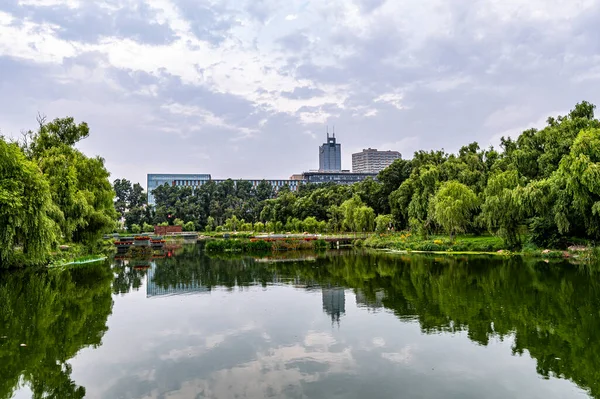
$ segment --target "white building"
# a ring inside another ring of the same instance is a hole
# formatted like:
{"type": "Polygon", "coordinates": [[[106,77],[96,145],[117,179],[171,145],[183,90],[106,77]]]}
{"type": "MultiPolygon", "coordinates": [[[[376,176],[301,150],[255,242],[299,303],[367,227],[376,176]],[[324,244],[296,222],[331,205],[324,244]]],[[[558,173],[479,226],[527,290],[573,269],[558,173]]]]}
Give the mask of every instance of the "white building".
{"type": "Polygon", "coordinates": [[[369,149],[363,149],[362,152],[352,154],[352,173],[378,173],[393,163],[397,159],[401,159],[401,154],[396,151],[379,151],[376,149],[367,148],[369,149]]]}

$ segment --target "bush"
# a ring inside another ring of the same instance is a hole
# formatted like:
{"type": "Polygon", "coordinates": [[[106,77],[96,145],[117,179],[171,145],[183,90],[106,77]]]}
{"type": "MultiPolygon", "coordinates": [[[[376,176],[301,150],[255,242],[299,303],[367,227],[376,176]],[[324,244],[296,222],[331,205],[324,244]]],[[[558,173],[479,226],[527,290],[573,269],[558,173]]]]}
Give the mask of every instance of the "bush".
{"type": "Polygon", "coordinates": [[[149,224],[144,222],[142,228],[142,232],[154,232],[154,226],[153,226],[149,224]]]}
{"type": "Polygon", "coordinates": [[[436,251],[442,251],[443,249],[442,247],[432,242],[424,242],[416,245],[415,246],[414,250],[421,251],[427,251],[431,252],[436,251]]]}
{"type": "Polygon", "coordinates": [[[194,222],[190,221],[183,225],[183,231],[190,232],[195,231],[195,226],[194,222]]]}
{"type": "Polygon", "coordinates": [[[131,227],[131,232],[135,234],[139,234],[141,231],[141,227],[137,224],[132,224],[131,227]]]}

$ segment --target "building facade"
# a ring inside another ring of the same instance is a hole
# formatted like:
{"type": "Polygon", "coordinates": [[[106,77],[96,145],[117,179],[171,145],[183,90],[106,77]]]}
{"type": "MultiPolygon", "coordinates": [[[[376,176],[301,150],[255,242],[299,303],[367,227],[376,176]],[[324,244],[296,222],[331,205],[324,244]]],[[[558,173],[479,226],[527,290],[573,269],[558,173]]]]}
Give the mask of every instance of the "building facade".
{"type": "Polygon", "coordinates": [[[328,171],[311,171],[303,173],[304,182],[318,184],[322,183],[353,184],[362,181],[369,177],[375,179],[378,173],[355,173],[346,170],[337,172],[328,171]]]}
{"type": "Polygon", "coordinates": [[[319,171],[341,171],[341,144],[336,143],[335,132],[331,138],[327,132],[327,142],[323,144],[319,147],[319,171]]]}
{"type": "Polygon", "coordinates": [[[367,148],[369,149],[363,149],[362,152],[352,154],[352,171],[356,173],[378,173],[393,163],[397,159],[401,159],[401,154],[396,151],[379,151],[375,149],[367,148]]]}
{"type": "Polygon", "coordinates": [[[154,205],[155,203],[154,197],[152,191],[158,187],[166,184],[174,186],[199,186],[205,183],[211,179],[211,174],[147,174],[147,181],[148,203],[150,205],[154,205]]]}
{"type": "MultiPolygon", "coordinates": [[[[222,183],[230,179],[212,179],[210,174],[147,174],[148,205],[155,205],[155,200],[152,191],[158,187],[165,184],[172,186],[192,187],[193,189],[211,181],[217,184],[222,183]]],[[[301,180],[268,180],[264,180],[271,185],[275,192],[279,191],[282,187],[287,186],[292,191],[297,191],[299,186],[305,181],[301,180]]],[[[238,181],[248,181],[252,183],[253,188],[257,188],[258,184],[264,179],[232,179],[235,184],[238,181]]]]}

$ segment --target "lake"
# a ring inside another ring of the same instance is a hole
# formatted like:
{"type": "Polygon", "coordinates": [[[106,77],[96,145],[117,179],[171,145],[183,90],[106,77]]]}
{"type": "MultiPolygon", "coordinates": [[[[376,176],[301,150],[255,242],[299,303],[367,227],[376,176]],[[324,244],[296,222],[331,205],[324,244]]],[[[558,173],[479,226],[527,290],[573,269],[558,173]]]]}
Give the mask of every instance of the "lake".
{"type": "Polygon", "coordinates": [[[158,259],[136,261],[123,259],[62,271],[14,271],[0,274],[0,398],[231,398],[600,398],[600,284],[593,268],[565,263],[502,257],[405,255],[356,251],[333,251],[320,254],[291,252],[269,257],[208,257],[197,244],[172,250],[158,259]]]}

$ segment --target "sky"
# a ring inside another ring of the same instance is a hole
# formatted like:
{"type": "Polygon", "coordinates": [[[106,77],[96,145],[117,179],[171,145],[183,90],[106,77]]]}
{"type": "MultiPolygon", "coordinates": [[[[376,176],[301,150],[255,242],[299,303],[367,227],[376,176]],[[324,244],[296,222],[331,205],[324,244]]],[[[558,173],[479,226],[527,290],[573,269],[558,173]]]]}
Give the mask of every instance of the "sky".
{"type": "Polygon", "coordinates": [[[444,149],[450,153],[475,140],[483,147],[498,144],[500,136],[516,136],[528,127],[543,127],[548,116],[564,115],[583,99],[600,105],[600,0],[217,0],[0,0],[0,134],[17,138],[22,130],[35,129],[38,112],[50,119],[68,116],[89,123],[91,135],[77,146],[87,155],[104,157],[112,179],[125,178],[145,185],[146,173],[209,173],[215,178],[288,178],[291,174],[318,168],[318,147],[333,128],[342,147],[342,168],[351,170],[351,154],[365,148],[400,151],[407,159],[417,150],[444,149]]]}

